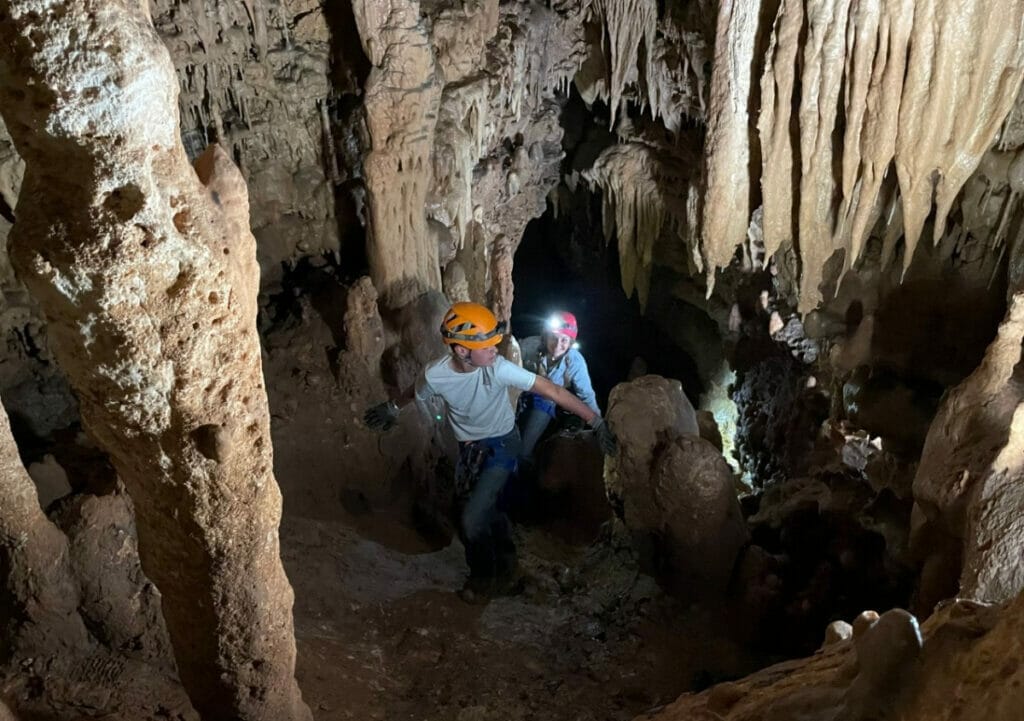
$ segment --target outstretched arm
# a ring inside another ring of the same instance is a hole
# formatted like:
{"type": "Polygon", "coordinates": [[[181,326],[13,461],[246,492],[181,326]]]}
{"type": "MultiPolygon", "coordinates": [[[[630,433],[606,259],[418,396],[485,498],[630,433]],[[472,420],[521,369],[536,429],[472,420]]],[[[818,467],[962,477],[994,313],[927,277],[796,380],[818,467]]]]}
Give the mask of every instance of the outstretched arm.
{"type": "Polygon", "coordinates": [[[614,434],[599,414],[587,405],[575,395],[562,386],[556,385],[547,379],[538,376],[530,390],[552,401],[583,419],[595,432],[598,443],[605,455],[614,455],[618,449],[618,441],[614,434]]]}
{"type": "Polygon", "coordinates": [[[572,388],[574,393],[590,408],[600,414],[595,392],[591,380],[588,367],[584,358],[581,353],[575,352],[571,362],[568,367],[566,386],[572,388]]]}
{"type": "Polygon", "coordinates": [[[601,416],[586,405],[582,400],[562,386],[555,384],[543,377],[537,376],[531,391],[552,401],[561,407],[573,413],[589,424],[601,416]]]}

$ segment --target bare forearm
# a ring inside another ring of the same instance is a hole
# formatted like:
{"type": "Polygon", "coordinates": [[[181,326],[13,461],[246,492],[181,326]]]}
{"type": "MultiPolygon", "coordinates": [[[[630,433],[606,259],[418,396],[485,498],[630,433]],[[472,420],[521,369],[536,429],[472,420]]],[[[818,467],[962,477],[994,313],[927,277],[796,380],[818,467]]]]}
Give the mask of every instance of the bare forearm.
{"type": "Polygon", "coordinates": [[[554,384],[542,377],[537,377],[532,391],[554,402],[566,410],[575,414],[589,424],[597,418],[598,414],[572,393],[565,388],[554,384]]]}

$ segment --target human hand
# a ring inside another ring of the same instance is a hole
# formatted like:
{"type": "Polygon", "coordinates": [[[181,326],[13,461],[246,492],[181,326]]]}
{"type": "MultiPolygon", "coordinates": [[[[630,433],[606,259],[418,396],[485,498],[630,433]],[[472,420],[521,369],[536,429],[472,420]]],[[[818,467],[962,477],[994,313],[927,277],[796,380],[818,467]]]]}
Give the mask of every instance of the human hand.
{"type": "Polygon", "coordinates": [[[598,415],[591,423],[591,428],[595,432],[598,443],[602,451],[606,455],[615,455],[618,450],[618,442],[615,435],[603,418],[598,415]]]}
{"type": "Polygon", "coordinates": [[[393,427],[397,422],[399,414],[399,407],[392,401],[386,401],[370,408],[364,413],[363,420],[366,426],[373,430],[382,431],[386,431],[393,427]]]}

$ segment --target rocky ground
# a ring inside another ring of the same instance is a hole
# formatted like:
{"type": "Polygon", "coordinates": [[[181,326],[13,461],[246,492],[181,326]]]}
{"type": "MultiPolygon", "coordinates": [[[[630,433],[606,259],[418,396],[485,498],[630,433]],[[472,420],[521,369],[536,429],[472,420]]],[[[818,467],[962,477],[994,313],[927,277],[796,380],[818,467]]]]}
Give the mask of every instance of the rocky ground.
{"type": "Polygon", "coordinates": [[[705,611],[677,607],[646,575],[638,573],[630,551],[608,536],[589,546],[571,546],[539,529],[519,530],[524,582],[513,594],[468,604],[457,595],[465,573],[459,542],[436,552],[408,553],[362,538],[344,523],[288,518],[281,533],[286,567],[296,591],[296,629],[299,649],[298,678],[317,719],[415,719],[424,721],[563,720],[569,721],[627,719],[668,702],[724,672],[737,673],[739,660],[734,647],[715,632],[705,611]]]}

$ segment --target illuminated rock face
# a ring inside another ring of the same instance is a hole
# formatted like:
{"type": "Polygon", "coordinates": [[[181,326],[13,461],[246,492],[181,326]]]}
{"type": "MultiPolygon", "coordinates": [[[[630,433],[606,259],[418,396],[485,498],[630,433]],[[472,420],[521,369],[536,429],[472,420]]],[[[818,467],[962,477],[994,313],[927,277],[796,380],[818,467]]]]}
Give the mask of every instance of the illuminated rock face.
{"type": "Polygon", "coordinates": [[[628,529],[642,538],[652,538],[671,569],[669,582],[679,594],[692,598],[721,599],[740,551],[749,538],[736,496],[731,470],[718,449],[700,437],[696,413],[676,380],[650,375],[617,386],[609,397],[608,420],[620,439],[620,452],[607,461],[605,481],[609,499],[628,529]]]}
{"type": "Polygon", "coordinates": [[[0,3],[2,113],[26,167],[10,242],[13,262],[46,313],[51,346],[77,394],[84,424],[108,453],[134,499],[142,564],[163,595],[163,610],[182,680],[199,712],[210,718],[309,719],[293,676],[295,648],[291,614],[292,594],[279,559],[277,528],[282,504],[272,470],[268,412],[255,325],[258,274],[245,185],[238,170],[218,147],[212,145],[191,168],[178,135],[176,79],[167,52],[137,3],[5,3],[0,3]]]}
{"type": "MultiPolygon", "coordinates": [[[[922,557],[934,567],[945,567],[955,574],[962,553],[958,596],[997,604],[1012,599],[1024,589],[1024,565],[1021,561],[1019,546],[1024,499],[1021,495],[1021,480],[1024,467],[1024,378],[1021,366],[1024,337],[1024,293],[1018,293],[1012,298],[1008,313],[979,367],[947,396],[929,430],[914,483],[915,523],[912,540],[922,557]]],[[[957,586],[953,578],[926,578],[941,587],[957,586]]],[[[937,588],[924,587],[927,596],[942,596],[937,588]]]]}
{"type": "Polygon", "coordinates": [[[757,8],[743,3],[721,3],[716,44],[716,58],[709,111],[708,180],[702,239],[709,275],[730,262],[737,247],[747,242],[748,182],[761,179],[764,243],[768,256],[783,246],[798,248],[801,264],[799,310],[806,313],[819,304],[825,265],[836,252],[842,252],[846,270],[857,261],[879,216],[899,231],[888,234],[883,266],[892,256],[901,231],[904,238],[904,270],[910,265],[927,217],[935,206],[933,236],[937,242],[948,233],[947,222],[956,197],[994,143],[1016,99],[1024,72],[1024,44],[1020,35],[1024,4],[1008,5],[1009,17],[994,17],[991,2],[966,4],[953,0],[895,1],[814,0],[780,3],[763,59],[753,52],[757,8]],[[755,126],[759,132],[762,168],[746,171],[755,126]],[[750,79],[751,55],[760,71],[760,109],[749,115],[757,79],[750,79]],[[882,187],[892,164],[899,187],[882,187]],[[972,73],[965,73],[956,58],[972,56],[972,73]]]}

